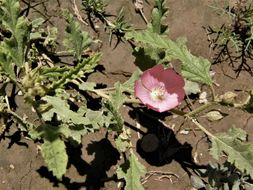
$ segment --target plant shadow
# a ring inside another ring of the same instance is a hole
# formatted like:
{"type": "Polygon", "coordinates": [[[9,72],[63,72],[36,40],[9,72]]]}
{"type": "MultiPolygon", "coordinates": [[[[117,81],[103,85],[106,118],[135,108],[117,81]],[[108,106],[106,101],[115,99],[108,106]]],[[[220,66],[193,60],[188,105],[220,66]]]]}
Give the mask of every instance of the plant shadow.
{"type": "MultiPolygon", "coordinates": [[[[206,166],[201,166],[194,163],[192,155],[192,146],[187,143],[181,144],[177,139],[173,131],[165,126],[158,120],[159,117],[153,115],[160,115],[152,110],[146,110],[141,111],[137,110],[130,111],[130,116],[133,117],[138,115],[138,121],[142,127],[146,128],[147,132],[143,133],[141,138],[137,142],[137,151],[140,156],[149,164],[155,166],[162,166],[171,163],[173,160],[179,163],[184,170],[190,175],[190,169],[202,168],[206,166]]],[[[166,116],[162,113],[160,116],[161,119],[166,116]]]]}
{"type": "Polygon", "coordinates": [[[99,141],[93,141],[88,145],[87,150],[88,155],[94,155],[94,159],[88,164],[82,157],[82,145],[77,146],[73,146],[70,144],[66,143],[67,151],[69,158],[68,169],[72,164],[76,169],[80,176],[86,176],[83,182],[76,182],[72,179],[68,177],[63,176],[62,180],[58,180],[57,178],[53,176],[52,172],[48,171],[47,167],[43,166],[37,170],[41,177],[47,178],[54,186],[59,186],[59,184],[63,184],[68,190],[77,190],[84,187],[88,190],[98,190],[104,187],[104,183],[107,181],[115,181],[117,180],[116,176],[108,176],[106,173],[111,167],[116,164],[119,159],[120,155],[118,151],[113,147],[111,143],[107,138],[104,138],[99,141]]]}

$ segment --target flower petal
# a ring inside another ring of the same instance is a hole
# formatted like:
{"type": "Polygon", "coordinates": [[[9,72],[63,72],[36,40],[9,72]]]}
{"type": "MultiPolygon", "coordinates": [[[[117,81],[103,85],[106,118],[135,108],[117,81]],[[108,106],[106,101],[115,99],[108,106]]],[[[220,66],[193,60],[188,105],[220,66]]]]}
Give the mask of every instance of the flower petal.
{"type": "Polygon", "coordinates": [[[175,94],[167,94],[166,98],[162,101],[155,102],[151,101],[148,103],[147,104],[148,108],[152,109],[159,112],[164,112],[174,108],[179,105],[178,97],[177,94],[173,93],[175,94]]]}
{"type": "Polygon", "coordinates": [[[142,80],[137,80],[135,83],[134,89],[135,93],[135,96],[138,97],[143,104],[148,104],[146,103],[150,101],[150,91],[148,91],[148,89],[144,87],[141,81],[142,80]]]}
{"type": "Polygon", "coordinates": [[[141,77],[141,79],[135,82],[135,96],[138,97],[143,104],[147,105],[147,107],[156,111],[161,112],[167,111],[174,108],[180,104],[183,100],[185,95],[184,88],[184,82],[183,77],[182,77],[176,73],[173,69],[166,69],[165,71],[162,65],[157,65],[145,71],[141,77]],[[153,100],[151,96],[151,90],[154,88],[158,88],[156,87],[161,87],[165,88],[166,91],[165,98],[160,100],[153,100]]]}

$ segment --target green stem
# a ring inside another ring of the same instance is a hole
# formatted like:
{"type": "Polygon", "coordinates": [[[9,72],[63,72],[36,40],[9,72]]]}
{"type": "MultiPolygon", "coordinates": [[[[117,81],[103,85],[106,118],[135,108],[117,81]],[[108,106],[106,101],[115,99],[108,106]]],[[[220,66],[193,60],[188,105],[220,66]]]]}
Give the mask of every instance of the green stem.
{"type": "Polygon", "coordinates": [[[31,123],[26,121],[25,122],[23,118],[14,112],[10,110],[7,110],[7,112],[3,112],[3,114],[6,113],[13,116],[18,122],[18,123],[22,124],[26,129],[28,126],[35,126],[31,123]]]}
{"type": "Polygon", "coordinates": [[[190,117],[188,116],[194,116],[199,113],[212,106],[218,104],[217,102],[209,102],[205,104],[204,105],[199,107],[192,111],[186,114],[186,116],[190,117]]]}
{"type": "MultiPolygon", "coordinates": [[[[170,112],[175,114],[177,115],[184,116],[188,116],[188,117],[197,115],[199,113],[212,106],[218,104],[218,102],[208,102],[208,103],[203,105],[188,113],[175,109],[169,110],[170,112]]],[[[101,90],[93,90],[91,91],[99,96],[108,100],[110,100],[110,96],[106,93],[108,91],[104,89],[101,90]]],[[[138,99],[134,98],[130,98],[126,100],[125,103],[132,104],[130,103],[137,104],[142,104],[138,99]]],[[[112,88],[109,89],[112,90],[112,88]]]]}
{"type": "Polygon", "coordinates": [[[214,139],[218,138],[215,136],[204,127],[195,119],[191,117],[187,116],[188,120],[189,119],[200,129],[207,135],[212,138],[216,138],[214,139]]]}

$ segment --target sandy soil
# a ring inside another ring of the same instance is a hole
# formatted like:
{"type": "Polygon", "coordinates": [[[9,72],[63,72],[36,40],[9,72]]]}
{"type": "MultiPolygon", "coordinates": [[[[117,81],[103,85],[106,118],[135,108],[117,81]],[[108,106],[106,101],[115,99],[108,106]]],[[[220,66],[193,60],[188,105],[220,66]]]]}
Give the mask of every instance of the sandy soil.
{"type": "MultiPolygon", "coordinates": [[[[117,190],[118,182],[115,182],[114,173],[119,154],[111,143],[105,138],[105,130],[84,137],[82,146],[75,148],[69,146],[68,151],[70,157],[69,170],[60,183],[47,171],[44,161],[38,152],[37,145],[21,136],[13,128],[8,135],[0,140],[0,190],[34,190],[41,189],[46,190],[67,189],[71,190],[86,189],[92,190],[99,189],[117,190]]],[[[136,116],[140,117],[138,121],[141,125],[142,136],[149,140],[142,145],[143,139],[139,139],[134,129],[132,133],[132,142],[136,147],[141,162],[146,166],[148,171],[172,172],[180,177],[175,177],[158,179],[159,175],[150,177],[144,185],[145,189],[150,190],[156,189],[163,190],[191,190],[188,172],[190,168],[206,164],[212,160],[208,152],[208,140],[202,132],[198,131],[185,135],[179,133],[183,121],[179,119],[156,114],[152,112],[146,112],[153,116],[164,120],[164,125],[126,107],[122,111],[127,126],[136,129],[136,116]],[[146,134],[155,134],[161,139],[165,141],[166,148],[160,148],[158,152],[150,154],[144,154],[140,148],[154,139],[146,134]],[[168,128],[174,126],[174,131],[168,128]],[[197,163],[192,161],[194,157],[197,163]]],[[[170,37],[174,39],[181,36],[187,37],[189,48],[193,54],[208,58],[211,62],[213,53],[208,46],[206,33],[202,26],[219,25],[222,19],[217,16],[210,7],[212,0],[168,0],[169,13],[166,21],[170,29],[170,37]]],[[[109,43],[109,34],[105,33],[102,25],[98,22],[98,34],[89,27],[83,26],[93,36],[102,41],[101,47],[97,47],[104,54],[100,64],[104,67],[104,72],[96,72],[89,77],[89,81],[93,81],[111,86],[117,81],[125,81],[135,69],[134,58],[131,47],[127,42],[120,43],[114,48],[116,42],[114,38],[111,47],[109,43]]],[[[215,80],[220,86],[215,87],[216,92],[221,94],[227,91],[252,89],[252,78],[247,72],[242,72],[238,78],[227,64],[218,64],[211,67],[215,74],[215,80]]],[[[233,126],[242,127],[249,133],[249,141],[253,142],[252,131],[253,120],[250,114],[233,109],[216,107],[229,115],[220,121],[209,123],[204,117],[199,120],[212,132],[221,132],[233,126]]],[[[64,8],[72,9],[71,1],[62,1],[48,0],[30,10],[29,18],[40,16],[49,18],[48,25],[58,27],[59,31],[65,31],[60,10],[64,8]]],[[[117,14],[121,7],[125,9],[127,20],[137,29],[145,28],[145,24],[142,18],[135,11],[132,1],[120,0],[109,0],[107,10],[110,14],[117,14]]],[[[32,113],[30,108],[26,106],[21,98],[17,97],[18,112],[32,113]]],[[[149,0],[149,4],[144,3],[144,13],[149,20],[153,2],[149,0]]],[[[184,123],[183,127],[191,127],[191,124],[184,123]]],[[[32,5],[43,1],[33,0],[32,5]]],[[[59,33],[59,41],[63,36],[63,32],[59,33]]]]}

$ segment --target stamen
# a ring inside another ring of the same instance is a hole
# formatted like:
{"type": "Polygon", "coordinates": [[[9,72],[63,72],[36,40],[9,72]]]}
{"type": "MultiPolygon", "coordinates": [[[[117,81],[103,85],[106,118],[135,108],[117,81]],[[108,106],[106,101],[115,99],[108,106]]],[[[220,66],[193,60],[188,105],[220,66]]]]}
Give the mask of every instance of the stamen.
{"type": "Polygon", "coordinates": [[[159,86],[157,87],[153,87],[155,88],[151,89],[150,95],[152,100],[157,101],[161,101],[165,99],[166,91],[164,87],[163,86],[159,86]]]}

